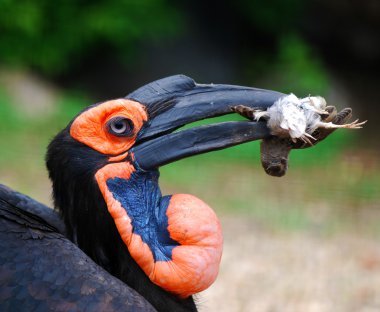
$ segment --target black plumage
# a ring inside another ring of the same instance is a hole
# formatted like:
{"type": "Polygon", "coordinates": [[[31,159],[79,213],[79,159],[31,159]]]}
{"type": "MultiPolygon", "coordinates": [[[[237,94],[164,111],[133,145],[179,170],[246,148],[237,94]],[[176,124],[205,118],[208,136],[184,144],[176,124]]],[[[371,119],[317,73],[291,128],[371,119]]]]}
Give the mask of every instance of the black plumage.
{"type": "Polygon", "coordinates": [[[193,298],[181,299],[153,284],[132,258],[122,241],[107,210],[106,205],[94,180],[95,171],[107,160],[105,156],[72,139],[66,127],[56,137],[49,146],[47,164],[53,184],[53,193],[56,207],[60,210],[60,214],[27,196],[14,191],[0,184],[0,311],[85,311],[154,311],[148,300],[159,311],[197,311],[193,298]]]}
{"type": "Polygon", "coordinates": [[[103,269],[93,261],[64,235],[64,224],[54,211],[26,196],[0,185],[0,311],[7,311],[154,311],[153,307],[141,296],[135,291],[103,269]]]}

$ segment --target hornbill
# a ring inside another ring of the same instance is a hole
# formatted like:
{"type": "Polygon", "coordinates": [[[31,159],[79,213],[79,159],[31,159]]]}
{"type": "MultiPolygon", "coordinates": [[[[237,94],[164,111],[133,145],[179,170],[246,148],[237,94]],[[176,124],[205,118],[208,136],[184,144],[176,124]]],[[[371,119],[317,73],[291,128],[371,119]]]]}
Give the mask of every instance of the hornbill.
{"type": "Polygon", "coordinates": [[[219,222],[213,211],[201,200],[191,195],[181,194],[162,196],[158,183],[159,167],[183,158],[259,139],[269,139],[271,135],[266,123],[261,121],[231,121],[175,131],[185,125],[202,119],[234,113],[238,105],[257,111],[264,111],[285,95],[274,91],[239,86],[216,84],[197,84],[189,77],[176,75],[150,83],[122,98],[91,105],[78,114],[49,144],[46,162],[53,188],[54,211],[31,199],[4,186],[0,187],[0,311],[47,311],[123,311],[197,311],[192,295],[208,287],[216,278],[222,251],[222,236],[219,222]]]}

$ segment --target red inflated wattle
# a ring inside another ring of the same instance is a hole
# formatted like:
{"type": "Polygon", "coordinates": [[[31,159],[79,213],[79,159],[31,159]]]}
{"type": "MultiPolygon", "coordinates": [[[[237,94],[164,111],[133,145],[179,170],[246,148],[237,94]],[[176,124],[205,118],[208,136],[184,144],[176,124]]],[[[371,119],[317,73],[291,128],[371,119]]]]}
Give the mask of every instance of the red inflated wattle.
{"type": "Polygon", "coordinates": [[[176,194],[171,197],[166,213],[168,220],[168,230],[171,238],[180,244],[172,249],[172,259],[168,261],[155,261],[151,250],[138,234],[134,233],[131,220],[126,211],[109,190],[106,183],[108,179],[118,176],[123,172],[123,177],[128,179],[135,170],[132,164],[128,163],[108,164],[96,173],[96,179],[107,205],[109,211],[114,220],[118,231],[123,241],[126,245],[131,255],[147,275],[152,282],[167,290],[184,298],[208,288],[215,280],[217,276],[221,259],[223,242],[222,233],[220,223],[214,211],[206,204],[195,196],[184,194],[176,194]]]}
{"type": "Polygon", "coordinates": [[[195,196],[184,194],[177,194],[172,196],[167,212],[170,237],[181,244],[173,249],[172,260],[168,262],[160,261],[156,262],[153,272],[150,275],[151,280],[165,289],[183,297],[187,297],[208,288],[215,280],[217,276],[221,259],[223,242],[222,233],[220,223],[214,211],[206,204],[195,196]]]}

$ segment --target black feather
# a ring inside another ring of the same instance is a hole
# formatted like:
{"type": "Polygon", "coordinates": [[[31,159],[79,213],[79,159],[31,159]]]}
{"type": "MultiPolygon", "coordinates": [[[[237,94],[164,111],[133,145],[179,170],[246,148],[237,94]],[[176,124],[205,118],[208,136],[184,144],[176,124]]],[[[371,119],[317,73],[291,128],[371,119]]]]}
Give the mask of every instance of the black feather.
{"type": "Polygon", "coordinates": [[[173,294],[167,292],[152,282],[132,258],[127,248],[123,242],[109,213],[106,205],[95,179],[95,172],[107,163],[107,155],[101,154],[70,137],[68,127],[58,134],[50,144],[47,155],[47,166],[53,185],[53,195],[56,209],[61,213],[67,228],[68,237],[76,243],[90,257],[99,265],[137,291],[159,311],[196,311],[196,307],[192,298],[182,299],[173,294]]]}
{"type": "Polygon", "coordinates": [[[0,185],[0,311],[137,311],[154,311],[153,307],[141,296],[118,279],[111,275],[95,263],[76,246],[43,218],[30,212],[33,209],[46,216],[54,212],[49,208],[33,200],[29,200],[23,195],[0,185]],[[29,211],[23,210],[27,205],[29,211]]]}

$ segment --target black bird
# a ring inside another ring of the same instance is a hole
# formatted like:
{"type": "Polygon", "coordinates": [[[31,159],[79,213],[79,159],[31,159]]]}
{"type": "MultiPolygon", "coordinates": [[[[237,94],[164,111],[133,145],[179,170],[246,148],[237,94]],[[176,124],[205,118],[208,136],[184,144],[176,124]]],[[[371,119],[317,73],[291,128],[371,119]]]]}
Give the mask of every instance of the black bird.
{"type": "Polygon", "coordinates": [[[88,107],[78,115],[53,139],[48,148],[46,162],[53,188],[54,207],[59,214],[26,196],[11,190],[4,186],[0,186],[0,311],[151,311],[197,311],[192,295],[208,287],[216,277],[222,249],[222,238],[218,220],[210,208],[195,196],[180,194],[162,197],[158,183],[158,167],[183,158],[271,136],[265,122],[240,121],[212,124],[174,132],[182,126],[203,119],[233,113],[236,105],[265,110],[285,94],[272,91],[231,85],[197,84],[189,77],[177,75],[150,83],[123,98],[96,104],[88,107]]]}
{"type": "Polygon", "coordinates": [[[0,311],[134,311],[156,311],[141,295],[110,274],[92,260],[65,236],[64,224],[57,213],[51,209],[22,194],[16,192],[0,184],[0,311]]]}

